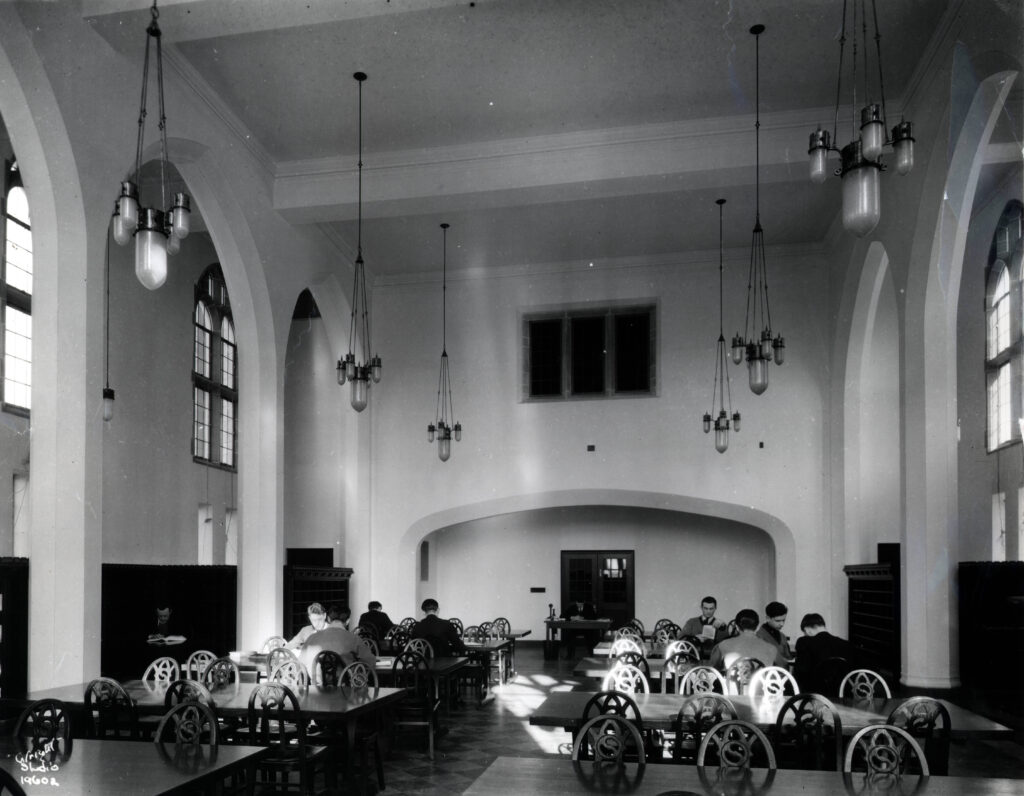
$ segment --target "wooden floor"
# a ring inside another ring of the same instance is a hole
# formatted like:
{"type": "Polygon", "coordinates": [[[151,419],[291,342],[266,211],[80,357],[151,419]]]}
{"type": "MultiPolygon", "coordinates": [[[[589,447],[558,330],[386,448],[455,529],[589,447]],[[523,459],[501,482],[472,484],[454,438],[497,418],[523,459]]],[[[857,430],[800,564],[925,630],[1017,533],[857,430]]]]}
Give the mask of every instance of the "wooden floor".
{"type": "MultiPolygon", "coordinates": [[[[495,698],[479,709],[472,705],[454,711],[446,723],[449,731],[438,739],[435,760],[428,760],[421,737],[398,739],[385,764],[386,787],[385,796],[408,794],[461,794],[497,756],[547,757],[569,754],[569,736],[562,729],[531,727],[528,722],[531,712],[550,692],[560,690],[594,690],[593,683],[572,676],[573,661],[544,661],[540,644],[521,644],[517,652],[518,675],[515,681],[495,690],[495,698]]],[[[949,774],[1021,778],[1024,787],[1024,715],[1013,723],[1004,716],[997,719],[1018,729],[1015,741],[972,741],[952,744],[949,774]]],[[[959,704],[976,709],[965,700],[959,704]]]]}

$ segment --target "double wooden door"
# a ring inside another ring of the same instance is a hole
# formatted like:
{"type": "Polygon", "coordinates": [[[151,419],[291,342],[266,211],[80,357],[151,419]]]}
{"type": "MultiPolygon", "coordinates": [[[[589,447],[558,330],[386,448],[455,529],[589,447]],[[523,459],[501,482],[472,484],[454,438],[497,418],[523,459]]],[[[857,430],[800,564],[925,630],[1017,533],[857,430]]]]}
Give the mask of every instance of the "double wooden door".
{"type": "Polygon", "coordinates": [[[598,616],[612,618],[614,628],[634,617],[635,601],[634,595],[635,585],[634,551],[630,550],[597,551],[593,550],[561,551],[561,604],[563,608],[570,603],[579,600],[594,603],[598,616]]]}

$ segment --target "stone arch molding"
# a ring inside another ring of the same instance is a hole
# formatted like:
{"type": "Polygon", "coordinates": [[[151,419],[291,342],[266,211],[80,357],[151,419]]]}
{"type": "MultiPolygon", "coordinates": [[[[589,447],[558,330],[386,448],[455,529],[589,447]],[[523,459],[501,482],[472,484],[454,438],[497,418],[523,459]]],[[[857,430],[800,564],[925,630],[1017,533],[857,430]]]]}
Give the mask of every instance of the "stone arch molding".
{"type": "Polygon", "coordinates": [[[795,582],[795,540],[791,529],[777,517],[747,506],[685,495],[626,490],[580,489],[516,495],[453,507],[420,518],[406,530],[399,543],[399,556],[408,558],[415,555],[419,543],[432,532],[453,525],[493,516],[530,510],[588,505],[602,505],[657,509],[722,518],[746,524],[763,531],[773,540],[776,553],[776,580],[780,590],[795,582]]]}

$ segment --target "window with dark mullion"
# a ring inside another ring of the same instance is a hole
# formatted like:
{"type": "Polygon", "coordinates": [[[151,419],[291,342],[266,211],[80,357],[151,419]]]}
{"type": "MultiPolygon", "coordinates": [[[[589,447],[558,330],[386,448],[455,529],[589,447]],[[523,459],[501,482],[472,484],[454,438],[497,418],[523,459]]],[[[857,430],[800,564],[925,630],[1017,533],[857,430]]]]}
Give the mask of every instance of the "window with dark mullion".
{"type": "Polygon", "coordinates": [[[571,319],[571,391],[573,395],[602,394],[605,390],[605,328],[606,320],[603,315],[593,317],[576,317],[571,319]]]}
{"type": "Polygon", "coordinates": [[[529,394],[533,397],[558,396],[562,395],[562,318],[533,320],[529,322],[530,386],[529,394]]]}
{"type": "Polygon", "coordinates": [[[614,319],[615,337],[615,356],[616,392],[648,392],[650,388],[651,338],[649,312],[616,315],[614,319]]]}

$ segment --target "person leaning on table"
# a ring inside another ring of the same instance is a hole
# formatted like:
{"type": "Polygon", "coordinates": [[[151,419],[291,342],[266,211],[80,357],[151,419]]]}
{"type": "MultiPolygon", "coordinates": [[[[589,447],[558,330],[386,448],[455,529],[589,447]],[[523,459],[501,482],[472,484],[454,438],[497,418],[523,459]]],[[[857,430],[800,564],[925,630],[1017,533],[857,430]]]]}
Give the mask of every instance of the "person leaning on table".
{"type": "Polygon", "coordinates": [[[287,642],[286,647],[290,649],[296,649],[302,646],[312,634],[324,628],[327,623],[327,616],[323,605],[318,602],[315,602],[310,604],[307,610],[309,624],[303,627],[292,639],[287,642]]]}
{"type": "Polygon", "coordinates": [[[765,608],[766,620],[757,631],[757,637],[772,644],[777,647],[779,652],[788,664],[792,662],[793,656],[788,637],[782,630],[788,615],[788,608],[780,602],[772,601],[765,608]]]}
{"type": "Polygon", "coordinates": [[[423,601],[421,608],[425,615],[423,619],[418,622],[413,626],[410,637],[414,639],[421,638],[428,641],[437,657],[465,654],[466,649],[454,626],[447,619],[443,619],[437,616],[439,606],[435,599],[429,598],[423,601]]]}

